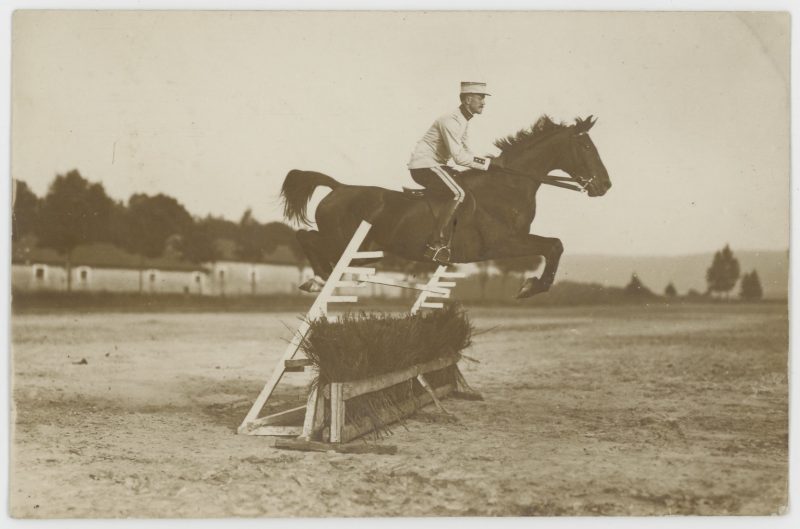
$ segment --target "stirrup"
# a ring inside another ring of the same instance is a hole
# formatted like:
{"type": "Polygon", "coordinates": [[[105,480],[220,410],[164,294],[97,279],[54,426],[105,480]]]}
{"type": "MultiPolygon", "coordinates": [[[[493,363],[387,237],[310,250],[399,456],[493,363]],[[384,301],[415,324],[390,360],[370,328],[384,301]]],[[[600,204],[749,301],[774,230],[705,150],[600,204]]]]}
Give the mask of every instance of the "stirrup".
{"type": "Polygon", "coordinates": [[[425,257],[430,259],[437,263],[446,265],[450,264],[451,254],[451,249],[447,246],[443,246],[433,247],[427,244],[424,254],[425,257]]]}

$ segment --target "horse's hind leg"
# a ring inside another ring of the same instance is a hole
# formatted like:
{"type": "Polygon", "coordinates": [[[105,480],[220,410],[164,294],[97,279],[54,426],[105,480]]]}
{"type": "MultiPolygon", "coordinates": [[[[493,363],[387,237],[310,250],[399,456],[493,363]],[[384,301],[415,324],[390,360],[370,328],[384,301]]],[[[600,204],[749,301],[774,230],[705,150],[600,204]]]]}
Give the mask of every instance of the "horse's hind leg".
{"type": "Polygon", "coordinates": [[[318,231],[303,230],[299,230],[296,235],[298,241],[314,272],[315,276],[302,284],[299,288],[307,292],[318,292],[332,271],[332,267],[325,250],[325,245],[318,231]]]}

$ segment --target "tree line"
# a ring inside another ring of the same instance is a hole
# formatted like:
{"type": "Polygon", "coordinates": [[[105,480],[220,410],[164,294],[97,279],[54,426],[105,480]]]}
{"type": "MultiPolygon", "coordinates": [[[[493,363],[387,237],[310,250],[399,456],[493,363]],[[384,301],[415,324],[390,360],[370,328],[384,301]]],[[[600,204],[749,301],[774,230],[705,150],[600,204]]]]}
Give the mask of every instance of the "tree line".
{"type": "MultiPolygon", "coordinates": [[[[67,290],[71,290],[71,272],[73,251],[80,245],[100,242],[113,244],[139,257],[140,281],[146,258],[157,258],[168,252],[192,263],[212,262],[222,257],[220,248],[214,243],[219,239],[233,240],[235,244],[235,257],[244,262],[257,263],[281,245],[287,246],[301,266],[306,262],[292,227],[280,222],[259,223],[254,217],[250,208],[245,211],[238,223],[214,216],[198,217],[191,215],[179,201],[165,194],[150,195],[142,193],[133,194],[126,202],[114,200],[108,196],[102,184],[90,182],[76,169],[63,174],[57,174],[44,197],[37,197],[24,181],[17,179],[12,220],[12,241],[18,242],[25,237],[33,236],[38,246],[52,249],[64,255],[67,272],[67,290]]],[[[387,253],[380,265],[383,270],[401,271],[410,275],[425,275],[436,269],[437,264],[411,262],[387,253]]],[[[542,259],[528,257],[493,261],[505,278],[510,274],[536,270],[542,259]]],[[[490,263],[481,263],[481,271],[487,271],[490,263]]]]}
{"type": "Polygon", "coordinates": [[[150,195],[142,193],[133,194],[126,202],[114,200],[107,195],[102,184],[90,182],[75,169],[63,174],[56,175],[44,197],[37,197],[23,181],[17,180],[12,220],[12,241],[17,242],[25,237],[34,236],[38,246],[52,249],[64,255],[67,272],[67,290],[71,289],[72,252],[80,245],[99,242],[112,244],[140,257],[140,290],[141,286],[141,271],[147,258],[160,257],[168,251],[182,259],[194,263],[213,262],[222,257],[221,250],[215,243],[218,239],[229,239],[235,242],[235,256],[242,261],[256,263],[282,245],[287,246],[301,264],[304,259],[292,228],[280,222],[259,223],[254,217],[250,208],[245,211],[238,223],[214,216],[198,217],[191,215],[179,201],[165,194],[150,195]]]}
{"type": "MultiPolygon", "coordinates": [[[[219,239],[233,240],[235,257],[244,262],[257,263],[281,245],[287,245],[301,267],[306,261],[292,228],[281,222],[259,223],[248,208],[237,223],[215,216],[198,217],[191,215],[179,201],[165,194],[148,195],[141,193],[133,194],[127,202],[115,201],[107,195],[102,184],[89,182],[77,169],[55,177],[44,197],[38,198],[23,181],[17,181],[12,221],[12,241],[17,242],[28,236],[34,236],[39,246],[51,248],[64,255],[67,272],[67,290],[71,289],[72,252],[79,245],[105,241],[140,257],[140,290],[145,259],[159,257],[169,251],[184,260],[194,263],[214,262],[222,257],[221,249],[214,243],[219,239]]],[[[727,244],[722,250],[716,252],[706,273],[707,295],[723,294],[727,299],[740,278],[740,266],[727,244]]],[[[478,263],[478,279],[481,289],[485,290],[491,264],[500,271],[503,283],[510,277],[535,271],[543,260],[539,257],[522,257],[478,263]]],[[[437,264],[412,262],[387,254],[379,266],[386,270],[401,271],[411,275],[424,275],[435,270],[437,264]]],[[[763,293],[758,273],[754,270],[741,276],[739,297],[749,300],[762,298],[763,293]]],[[[654,295],[634,273],[624,291],[635,296],[654,295]]],[[[677,290],[670,282],[664,290],[665,297],[677,297],[677,290]]],[[[698,292],[690,291],[688,297],[701,296],[698,292]]]]}
{"type": "MultiPolygon", "coordinates": [[[[710,266],[706,271],[706,277],[707,289],[705,295],[710,296],[718,294],[729,300],[730,293],[738,282],[740,286],[739,297],[744,300],[757,300],[763,298],[763,290],[757,271],[753,270],[749,273],[741,274],[739,261],[734,255],[728,244],[722,249],[715,253],[710,266]]],[[[638,295],[654,295],[641,281],[635,272],[626,288],[627,293],[638,295]]],[[[671,281],[664,290],[664,297],[675,298],[678,294],[674,285],[671,281]]],[[[690,290],[686,296],[691,298],[703,296],[698,291],[690,290]]]]}

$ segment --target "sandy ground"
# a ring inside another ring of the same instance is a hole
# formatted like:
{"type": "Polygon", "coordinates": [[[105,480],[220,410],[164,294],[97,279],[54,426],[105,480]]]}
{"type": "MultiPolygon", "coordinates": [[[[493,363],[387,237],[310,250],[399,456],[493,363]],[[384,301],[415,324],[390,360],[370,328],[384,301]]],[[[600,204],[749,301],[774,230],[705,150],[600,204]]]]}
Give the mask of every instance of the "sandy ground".
{"type": "MultiPolygon", "coordinates": [[[[468,381],[487,399],[481,403],[448,399],[444,405],[459,417],[459,423],[442,422],[428,407],[378,443],[398,446],[397,455],[305,453],[276,450],[266,438],[235,435],[235,430],[280,355],[296,314],[162,314],[20,315],[13,318],[13,395],[15,406],[11,461],[11,513],[17,517],[149,517],[314,516],[768,514],[783,512],[787,499],[787,362],[788,328],[786,307],[778,305],[471,310],[475,327],[492,331],[478,335],[469,354],[480,362],[461,364],[468,381]]],[[[281,392],[284,397],[305,398],[302,374],[281,392]]]]}

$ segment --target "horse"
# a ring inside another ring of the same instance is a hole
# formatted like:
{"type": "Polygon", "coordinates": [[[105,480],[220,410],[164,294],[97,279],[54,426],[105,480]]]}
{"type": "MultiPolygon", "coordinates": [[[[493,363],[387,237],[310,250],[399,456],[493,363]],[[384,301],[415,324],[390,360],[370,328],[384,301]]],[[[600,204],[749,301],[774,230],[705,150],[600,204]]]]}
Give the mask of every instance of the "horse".
{"type": "MultiPolygon", "coordinates": [[[[452,237],[452,263],[467,263],[507,258],[543,256],[545,267],[540,277],[525,277],[516,298],[525,298],[547,291],[553,284],[564,247],[560,239],[531,234],[531,225],[536,213],[536,193],[549,177],[574,182],[590,197],[603,196],[611,186],[608,173],[588,132],[597,120],[575,118],[574,124],[556,123],[544,114],[531,126],[496,141],[495,145],[501,152],[494,158],[503,162],[486,170],[466,170],[459,175],[467,196],[457,212],[452,237]],[[569,177],[547,176],[553,170],[564,171],[569,177]]],[[[423,253],[429,236],[434,228],[434,215],[446,198],[427,197],[371,186],[346,185],[323,173],[293,169],[286,175],[281,191],[285,218],[311,227],[307,214],[308,202],[318,185],[333,189],[319,204],[315,213],[317,230],[298,230],[297,238],[316,276],[299,287],[307,292],[319,291],[360,223],[365,220],[372,224],[366,244],[372,249],[379,249],[411,261],[426,262],[423,253]]]]}

